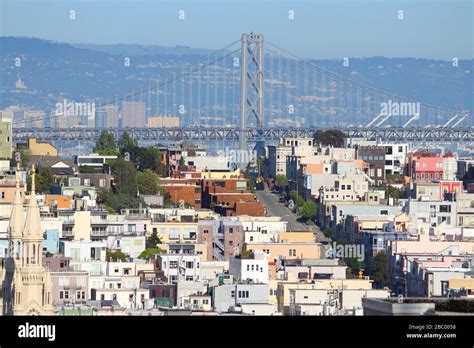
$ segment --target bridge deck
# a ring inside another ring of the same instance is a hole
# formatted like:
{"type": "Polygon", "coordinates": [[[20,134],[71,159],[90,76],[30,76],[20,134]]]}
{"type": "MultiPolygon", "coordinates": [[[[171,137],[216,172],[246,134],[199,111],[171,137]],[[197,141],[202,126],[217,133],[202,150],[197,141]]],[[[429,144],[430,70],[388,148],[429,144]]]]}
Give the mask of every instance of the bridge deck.
{"type": "MultiPolygon", "coordinates": [[[[35,138],[41,141],[96,141],[99,137],[101,132],[105,130],[114,134],[117,140],[126,130],[133,137],[142,141],[173,141],[186,140],[193,141],[215,140],[238,141],[242,131],[236,127],[215,127],[211,128],[197,127],[183,128],[164,128],[160,129],[144,128],[69,128],[65,129],[51,128],[13,128],[13,141],[23,141],[29,138],[35,138]]],[[[350,137],[355,138],[382,139],[388,141],[451,141],[474,142],[474,127],[468,128],[355,128],[339,128],[350,137]]],[[[274,141],[284,137],[313,137],[318,132],[325,129],[315,128],[267,128],[261,129],[251,128],[245,129],[248,141],[253,142],[261,140],[268,141],[274,141]]]]}

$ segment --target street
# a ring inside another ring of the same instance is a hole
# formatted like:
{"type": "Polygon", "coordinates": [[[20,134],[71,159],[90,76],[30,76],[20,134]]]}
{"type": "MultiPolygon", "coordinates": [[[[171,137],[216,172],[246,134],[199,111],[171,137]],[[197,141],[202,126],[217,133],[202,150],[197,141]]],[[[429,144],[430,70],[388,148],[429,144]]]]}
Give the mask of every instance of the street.
{"type": "Polygon", "coordinates": [[[301,223],[297,221],[297,217],[285,204],[278,201],[279,196],[270,192],[271,191],[266,190],[264,191],[256,191],[257,198],[267,207],[267,215],[276,216],[280,216],[284,220],[288,222],[288,231],[314,231],[316,234],[316,241],[322,241],[327,239],[320,230],[318,226],[314,225],[309,226],[305,224],[301,223]]]}

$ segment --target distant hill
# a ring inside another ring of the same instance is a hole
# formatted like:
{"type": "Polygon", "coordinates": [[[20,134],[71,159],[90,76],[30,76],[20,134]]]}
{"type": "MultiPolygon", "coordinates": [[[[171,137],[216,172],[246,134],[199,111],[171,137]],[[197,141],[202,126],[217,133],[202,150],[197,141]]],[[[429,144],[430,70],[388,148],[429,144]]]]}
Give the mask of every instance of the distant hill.
{"type": "MultiPolygon", "coordinates": [[[[48,112],[57,101],[66,98],[80,101],[108,97],[158,79],[171,73],[189,70],[215,51],[203,49],[177,46],[171,47],[120,44],[114,45],[99,45],[83,44],[73,45],[32,38],[0,37],[0,109],[13,104],[22,104],[36,107],[48,112]],[[19,92],[15,88],[15,82],[19,77],[26,84],[27,90],[19,92]],[[124,67],[124,57],[129,57],[132,63],[130,67],[124,67]],[[15,67],[15,60],[21,57],[21,67],[15,67]]],[[[451,62],[426,59],[370,57],[361,59],[350,59],[350,67],[343,67],[340,60],[313,60],[313,63],[353,79],[391,92],[450,109],[467,110],[474,116],[474,60],[461,60],[458,68],[453,68],[451,62]]],[[[191,91],[192,95],[197,95],[197,91],[191,91]]],[[[193,84],[192,89],[199,88],[193,84]]]]}
{"type": "Polygon", "coordinates": [[[205,56],[213,53],[213,50],[194,48],[183,46],[168,47],[153,45],[148,46],[136,44],[109,44],[105,45],[91,44],[74,44],[73,47],[82,48],[113,55],[128,56],[166,55],[180,56],[193,55],[201,55],[205,56]]]}

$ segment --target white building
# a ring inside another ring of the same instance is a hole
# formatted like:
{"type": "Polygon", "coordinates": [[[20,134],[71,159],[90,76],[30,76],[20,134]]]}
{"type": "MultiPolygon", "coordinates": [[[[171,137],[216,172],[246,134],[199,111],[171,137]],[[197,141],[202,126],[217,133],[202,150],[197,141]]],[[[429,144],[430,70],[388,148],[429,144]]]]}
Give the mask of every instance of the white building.
{"type": "Polygon", "coordinates": [[[254,250],[254,258],[244,259],[239,256],[235,257],[231,257],[229,263],[229,273],[233,275],[235,279],[243,281],[250,280],[255,283],[263,283],[268,284],[269,282],[268,255],[259,250],[254,250]]]}
{"type": "Polygon", "coordinates": [[[160,270],[163,271],[165,276],[170,284],[174,284],[185,281],[189,282],[201,280],[200,267],[200,255],[170,254],[163,254],[157,256],[157,265],[160,270]]]}
{"type": "Polygon", "coordinates": [[[107,248],[111,250],[121,250],[124,254],[128,255],[132,258],[137,258],[145,249],[146,244],[145,240],[146,240],[145,236],[125,236],[115,235],[111,236],[109,235],[107,239],[107,248]]]}
{"type": "Polygon", "coordinates": [[[66,257],[71,257],[72,261],[105,261],[106,257],[107,243],[104,241],[95,241],[77,240],[72,241],[60,241],[60,252],[66,257]]]}

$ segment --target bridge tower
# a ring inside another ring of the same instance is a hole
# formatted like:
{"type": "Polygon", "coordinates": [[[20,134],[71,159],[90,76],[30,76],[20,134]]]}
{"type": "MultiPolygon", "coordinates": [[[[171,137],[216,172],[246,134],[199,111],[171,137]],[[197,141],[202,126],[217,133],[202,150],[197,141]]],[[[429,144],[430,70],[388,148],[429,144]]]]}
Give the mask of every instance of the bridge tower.
{"type": "Polygon", "coordinates": [[[263,34],[247,33],[243,33],[241,37],[241,76],[240,117],[239,150],[248,150],[247,137],[247,127],[255,116],[256,126],[259,131],[263,130],[264,122],[264,52],[263,45],[264,41],[263,34]]]}

